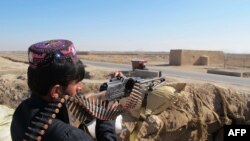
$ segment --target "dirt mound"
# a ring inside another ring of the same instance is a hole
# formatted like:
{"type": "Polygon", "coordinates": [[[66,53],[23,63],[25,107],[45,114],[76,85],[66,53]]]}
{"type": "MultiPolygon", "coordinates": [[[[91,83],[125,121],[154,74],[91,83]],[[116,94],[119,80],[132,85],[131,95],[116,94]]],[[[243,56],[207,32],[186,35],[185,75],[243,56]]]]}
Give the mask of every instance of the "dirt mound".
{"type": "Polygon", "coordinates": [[[5,74],[7,75],[2,75],[0,78],[0,95],[1,99],[0,100],[0,104],[5,105],[6,105],[13,108],[17,107],[17,106],[21,101],[25,99],[29,96],[28,92],[27,79],[26,75],[21,75],[5,74]]]}
{"type": "MultiPolygon", "coordinates": [[[[166,140],[171,141],[178,141],[197,140],[202,141],[209,140],[207,141],[223,140],[223,135],[222,133],[223,129],[223,125],[234,124],[249,124],[250,118],[250,96],[248,93],[220,87],[210,84],[187,84],[187,85],[180,90],[180,89],[176,87],[177,85],[166,86],[166,92],[173,92],[171,97],[175,96],[176,100],[175,102],[169,101],[167,99],[166,103],[172,102],[172,105],[167,107],[167,108],[158,114],[152,115],[148,115],[141,127],[137,136],[137,140],[142,141],[162,141],[166,140]]],[[[133,116],[126,114],[124,117],[124,124],[127,129],[120,136],[122,140],[128,140],[130,132],[132,131],[136,124],[136,120],[133,116]]]]}
{"type": "MultiPolygon", "coordinates": [[[[29,89],[27,83],[27,75],[25,74],[21,75],[9,74],[5,74],[1,76],[0,77],[0,100],[0,104],[5,105],[9,106],[7,107],[15,108],[25,99],[29,97],[29,89]]],[[[84,88],[82,92],[83,93],[87,93],[95,91],[97,92],[98,91],[101,84],[102,83],[92,83],[84,82],[84,88]]]]}
{"type": "Polygon", "coordinates": [[[0,114],[1,112],[0,117],[0,140],[3,141],[11,141],[10,130],[10,126],[12,119],[12,117],[14,110],[3,105],[0,105],[0,114]]]}
{"type": "MultiPolygon", "coordinates": [[[[17,59],[12,56],[13,59],[11,59],[4,57],[0,57],[0,87],[0,104],[6,105],[9,107],[15,108],[21,101],[25,99],[29,96],[28,92],[27,79],[27,71],[28,65],[24,63],[21,61],[17,62],[19,61],[12,60],[15,59],[17,60],[21,58],[20,57],[17,59]]],[[[110,76],[110,72],[114,71],[115,70],[105,68],[90,66],[86,66],[86,74],[85,74],[88,79],[95,80],[101,80],[99,79],[105,80],[109,78],[110,76]]],[[[100,84],[86,84],[86,86],[84,92],[89,92],[96,89],[98,90],[100,84]]],[[[3,54],[1,55],[9,56],[9,54],[3,54]]]]}

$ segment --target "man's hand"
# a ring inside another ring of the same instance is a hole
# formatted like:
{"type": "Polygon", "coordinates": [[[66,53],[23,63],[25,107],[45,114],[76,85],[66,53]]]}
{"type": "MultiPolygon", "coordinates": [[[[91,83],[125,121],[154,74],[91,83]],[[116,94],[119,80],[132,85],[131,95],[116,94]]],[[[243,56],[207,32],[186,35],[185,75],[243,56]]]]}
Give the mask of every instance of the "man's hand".
{"type": "Polygon", "coordinates": [[[111,74],[112,79],[114,77],[124,77],[125,76],[122,72],[118,71],[117,71],[111,74]]]}

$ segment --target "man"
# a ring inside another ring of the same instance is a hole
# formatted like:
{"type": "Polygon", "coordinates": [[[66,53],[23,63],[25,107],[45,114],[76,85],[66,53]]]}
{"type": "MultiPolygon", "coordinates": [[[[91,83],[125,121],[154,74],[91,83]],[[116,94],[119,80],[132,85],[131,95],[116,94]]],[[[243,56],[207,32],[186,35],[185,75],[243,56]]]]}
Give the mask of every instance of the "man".
{"type": "MultiPolygon", "coordinates": [[[[83,65],[81,61],[77,58],[76,51],[74,47],[72,42],[68,40],[51,40],[37,43],[30,46],[28,52],[29,61],[28,74],[28,85],[30,89],[31,93],[31,97],[22,102],[16,109],[13,118],[11,125],[11,136],[13,141],[29,140],[36,137],[32,135],[27,134],[28,128],[37,113],[39,113],[49,103],[57,101],[65,95],[74,96],[81,90],[83,86],[81,81],[84,77],[85,70],[83,65]]],[[[42,140],[55,141],[64,141],[68,140],[77,141],[87,141],[92,140],[91,136],[82,130],[72,126],[70,124],[69,118],[66,106],[63,105],[53,121],[48,127],[42,135],[42,140]]],[[[108,141],[112,141],[117,140],[115,132],[114,121],[109,121],[97,120],[96,127],[96,136],[97,140],[108,141]]]]}

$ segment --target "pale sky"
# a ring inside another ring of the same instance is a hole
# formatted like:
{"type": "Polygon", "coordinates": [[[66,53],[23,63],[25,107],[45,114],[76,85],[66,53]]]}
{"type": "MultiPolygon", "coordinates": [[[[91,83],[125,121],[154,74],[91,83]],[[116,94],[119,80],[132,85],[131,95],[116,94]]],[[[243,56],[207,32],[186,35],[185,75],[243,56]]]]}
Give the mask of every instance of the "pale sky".
{"type": "Polygon", "coordinates": [[[26,51],[31,44],[41,41],[53,39],[68,39],[74,42],[77,50],[86,51],[169,51],[172,49],[188,49],[211,50],[219,50],[232,53],[250,53],[250,0],[0,0],[0,42],[1,44],[0,51],[26,51]]]}

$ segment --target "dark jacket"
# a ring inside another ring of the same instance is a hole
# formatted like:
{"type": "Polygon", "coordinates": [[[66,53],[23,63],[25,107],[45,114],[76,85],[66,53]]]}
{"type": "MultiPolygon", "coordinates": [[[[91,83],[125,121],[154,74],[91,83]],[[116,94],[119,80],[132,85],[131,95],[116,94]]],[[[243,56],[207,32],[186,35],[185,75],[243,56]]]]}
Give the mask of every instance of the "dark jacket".
{"type": "MultiPolygon", "coordinates": [[[[60,110],[56,117],[53,121],[49,126],[42,138],[43,138],[44,141],[76,141],[91,141],[93,140],[91,136],[82,130],[74,127],[69,124],[69,120],[67,111],[65,106],[63,106],[60,110]]],[[[30,124],[30,122],[34,115],[37,113],[47,105],[47,102],[44,101],[35,95],[32,95],[32,96],[21,103],[16,109],[14,113],[13,118],[11,125],[11,136],[13,141],[22,141],[24,137],[25,132],[30,124]]],[[[114,121],[107,121],[97,120],[96,127],[96,136],[97,140],[104,141],[114,141],[118,140],[115,131],[114,121]]]]}

